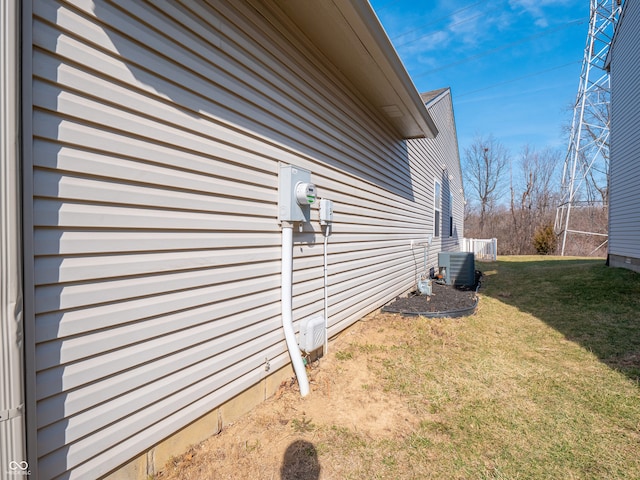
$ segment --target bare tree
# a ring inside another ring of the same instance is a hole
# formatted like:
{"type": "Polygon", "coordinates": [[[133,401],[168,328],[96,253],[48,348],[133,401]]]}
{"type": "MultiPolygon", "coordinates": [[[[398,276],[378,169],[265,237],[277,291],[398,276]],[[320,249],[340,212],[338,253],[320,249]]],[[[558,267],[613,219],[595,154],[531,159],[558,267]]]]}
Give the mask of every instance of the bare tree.
{"type": "Polygon", "coordinates": [[[503,176],[509,163],[509,153],[503,145],[491,135],[485,138],[481,136],[476,137],[471,146],[466,149],[464,157],[465,163],[464,174],[465,184],[479,205],[479,232],[483,235],[488,214],[495,206],[500,197],[504,192],[505,180],[503,176]]]}
{"type": "Polygon", "coordinates": [[[552,211],[556,204],[558,179],[556,178],[559,162],[559,152],[548,149],[539,152],[527,145],[523,149],[517,167],[518,174],[515,181],[512,172],[510,188],[511,194],[510,209],[512,224],[513,253],[519,254],[532,253],[534,233],[538,230],[551,222],[552,211]]]}

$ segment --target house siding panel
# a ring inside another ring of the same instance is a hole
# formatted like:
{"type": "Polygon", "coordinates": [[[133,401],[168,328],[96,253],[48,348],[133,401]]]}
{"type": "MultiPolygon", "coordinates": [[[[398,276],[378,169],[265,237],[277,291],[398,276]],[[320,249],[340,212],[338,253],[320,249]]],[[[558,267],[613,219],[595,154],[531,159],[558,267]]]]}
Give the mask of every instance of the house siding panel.
{"type": "MultiPolygon", "coordinates": [[[[421,179],[418,187],[426,202],[423,208],[427,209],[426,220],[429,226],[428,234],[434,234],[432,211],[434,180],[439,182],[441,186],[441,207],[439,236],[434,238],[430,248],[428,262],[429,266],[437,266],[437,251],[459,251],[461,238],[463,238],[464,200],[463,186],[451,92],[447,89],[442,91],[427,102],[429,112],[437,125],[442,126],[436,139],[416,139],[409,142],[412,154],[415,159],[416,177],[421,179]],[[449,236],[449,216],[453,218],[453,235],[449,236]],[[428,158],[429,162],[420,162],[420,158],[428,158]],[[453,205],[450,205],[450,192],[453,198],[453,205]]],[[[424,253],[420,248],[415,250],[420,253],[416,258],[424,253]]],[[[420,260],[421,266],[424,261],[420,260]]]]}
{"type": "Polygon", "coordinates": [[[625,266],[624,258],[640,259],[640,210],[638,206],[640,199],[640,131],[637,127],[640,108],[640,72],[637,67],[640,56],[640,5],[636,2],[624,2],[623,11],[611,50],[611,132],[610,153],[611,157],[610,176],[609,245],[609,254],[622,260],[619,266],[625,266]]]}
{"type": "MultiPolygon", "coordinates": [[[[450,189],[461,189],[456,137],[403,141],[353,93],[329,63],[314,50],[296,42],[296,28],[258,2],[104,2],[40,0],[33,5],[33,242],[34,254],[36,418],[39,478],[98,478],[266,377],[265,358],[274,371],[290,362],[280,324],[280,228],[277,221],[278,163],[291,163],[310,170],[321,195],[335,201],[334,228],[329,241],[329,334],[333,335],[413,286],[417,263],[408,243],[432,231],[433,180],[442,176],[441,162],[455,178],[450,189]]],[[[323,311],[322,235],[314,206],[312,222],[294,236],[294,322],[323,311]]],[[[428,107],[443,132],[453,124],[450,95],[428,107]]],[[[462,237],[462,195],[455,195],[454,218],[462,237]]],[[[455,249],[458,239],[443,236],[432,249],[455,249]]],[[[450,209],[448,195],[443,195],[443,211],[450,209]]]]}

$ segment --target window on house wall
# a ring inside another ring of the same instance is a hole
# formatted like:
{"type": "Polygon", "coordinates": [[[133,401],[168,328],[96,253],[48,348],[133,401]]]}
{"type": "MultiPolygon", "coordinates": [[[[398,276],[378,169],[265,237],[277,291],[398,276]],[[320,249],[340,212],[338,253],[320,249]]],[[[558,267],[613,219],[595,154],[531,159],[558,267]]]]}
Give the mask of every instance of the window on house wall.
{"type": "Polygon", "coordinates": [[[441,207],[441,185],[439,181],[435,181],[434,196],[434,237],[440,237],[440,229],[441,207]]]}
{"type": "Polygon", "coordinates": [[[449,237],[453,237],[453,195],[451,192],[449,195],[449,237]]]}

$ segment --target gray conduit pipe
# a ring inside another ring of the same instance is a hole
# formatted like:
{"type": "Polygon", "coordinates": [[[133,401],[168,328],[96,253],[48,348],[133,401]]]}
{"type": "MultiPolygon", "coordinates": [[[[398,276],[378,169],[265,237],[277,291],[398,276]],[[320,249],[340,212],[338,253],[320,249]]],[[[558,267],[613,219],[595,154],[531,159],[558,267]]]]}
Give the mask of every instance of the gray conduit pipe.
{"type": "Polygon", "coordinates": [[[281,294],[282,324],[289,353],[299,386],[301,396],[304,397],[309,393],[309,383],[299,347],[297,343],[293,326],[292,311],[292,288],[293,266],[293,224],[289,222],[282,222],[282,229],[281,294]]]}

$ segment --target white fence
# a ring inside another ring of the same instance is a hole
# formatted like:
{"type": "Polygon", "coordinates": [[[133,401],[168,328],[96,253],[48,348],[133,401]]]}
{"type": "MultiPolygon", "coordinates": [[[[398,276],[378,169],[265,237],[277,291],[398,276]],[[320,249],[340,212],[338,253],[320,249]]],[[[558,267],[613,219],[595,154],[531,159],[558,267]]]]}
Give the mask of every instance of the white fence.
{"type": "Polygon", "coordinates": [[[497,261],[497,238],[487,239],[483,239],[463,238],[461,247],[461,251],[474,253],[476,259],[481,260],[497,261]]]}

